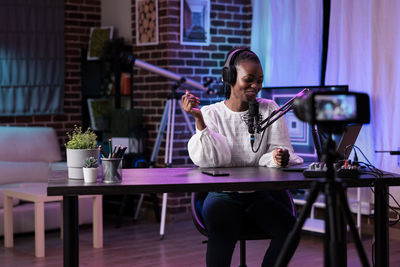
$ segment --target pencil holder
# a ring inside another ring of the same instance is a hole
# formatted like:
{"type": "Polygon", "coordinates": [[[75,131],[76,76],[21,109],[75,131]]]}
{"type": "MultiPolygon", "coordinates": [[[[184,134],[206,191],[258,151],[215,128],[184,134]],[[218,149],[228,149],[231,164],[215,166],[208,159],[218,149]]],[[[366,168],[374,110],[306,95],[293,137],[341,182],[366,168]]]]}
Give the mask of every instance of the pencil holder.
{"type": "Polygon", "coordinates": [[[106,158],[102,158],[102,182],[105,183],[118,183],[122,181],[122,158],[109,158],[111,159],[106,158]]]}

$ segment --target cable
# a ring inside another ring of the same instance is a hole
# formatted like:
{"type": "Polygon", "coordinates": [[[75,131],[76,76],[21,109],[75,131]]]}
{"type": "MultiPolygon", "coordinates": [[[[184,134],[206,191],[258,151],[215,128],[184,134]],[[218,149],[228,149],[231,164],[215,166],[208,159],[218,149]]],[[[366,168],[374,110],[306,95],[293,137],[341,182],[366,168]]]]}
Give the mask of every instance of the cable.
{"type": "MultiPolygon", "coordinates": [[[[267,128],[263,129],[263,130],[260,141],[259,142],[258,146],[256,150],[254,150],[253,143],[254,145],[254,140],[252,144],[251,143],[252,151],[255,153],[257,153],[260,148],[263,138],[267,128]]],[[[269,119],[267,122],[268,124],[269,119]]]]}

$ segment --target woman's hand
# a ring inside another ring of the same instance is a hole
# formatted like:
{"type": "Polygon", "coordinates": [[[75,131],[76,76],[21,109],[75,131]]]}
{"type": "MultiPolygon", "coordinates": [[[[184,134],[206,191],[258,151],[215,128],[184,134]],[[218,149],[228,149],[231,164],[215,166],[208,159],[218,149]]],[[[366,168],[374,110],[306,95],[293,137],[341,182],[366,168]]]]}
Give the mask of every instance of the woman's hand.
{"type": "Polygon", "coordinates": [[[197,129],[202,130],[206,128],[201,111],[199,107],[199,102],[200,104],[199,98],[194,96],[195,95],[190,94],[188,90],[186,90],[186,93],[182,96],[181,101],[182,99],[182,109],[186,112],[190,114],[195,118],[196,124],[197,129]]]}
{"type": "Polygon", "coordinates": [[[199,106],[199,102],[200,104],[199,98],[194,96],[195,95],[190,94],[188,90],[185,91],[187,92],[183,95],[182,96],[181,101],[182,99],[182,106],[183,110],[195,117],[195,118],[201,116],[201,112],[199,106]]]}
{"type": "Polygon", "coordinates": [[[288,165],[289,161],[289,157],[290,157],[289,153],[287,149],[278,148],[274,150],[273,154],[273,158],[276,164],[280,167],[284,167],[288,165]]]}

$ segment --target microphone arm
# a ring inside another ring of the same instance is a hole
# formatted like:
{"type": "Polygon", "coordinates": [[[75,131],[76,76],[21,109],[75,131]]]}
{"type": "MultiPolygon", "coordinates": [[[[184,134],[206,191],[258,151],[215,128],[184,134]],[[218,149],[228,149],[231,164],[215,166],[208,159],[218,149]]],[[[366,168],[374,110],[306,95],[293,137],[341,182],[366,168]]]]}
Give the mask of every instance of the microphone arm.
{"type": "Polygon", "coordinates": [[[267,118],[260,123],[260,127],[262,127],[260,131],[261,132],[263,131],[288,112],[292,109],[293,109],[294,101],[297,98],[302,96],[310,91],[310,89],[306,88],[305,88],[281,107],[277,110],[273,111],[268,118],[267,118]],[[268,123],[264,126],[261,126],[265,123],[268,123]]]}
{"type": "Polygon", "coordinates": [[[154,73],[161,75],[161,76],[169,78],[178,82],[181,84],[186,84],[195,88],[209,92],[211,91],[208,87],[208,86],[212,81],[205,86],[204,86],[198,82],[190,79],[183,76],[180,76],[172,72],[148,63],[135,58],[133,55],[126,53],[122,53],[121,56],[122,61],[128,64],[136,66],[147,70],[154,73]]]}

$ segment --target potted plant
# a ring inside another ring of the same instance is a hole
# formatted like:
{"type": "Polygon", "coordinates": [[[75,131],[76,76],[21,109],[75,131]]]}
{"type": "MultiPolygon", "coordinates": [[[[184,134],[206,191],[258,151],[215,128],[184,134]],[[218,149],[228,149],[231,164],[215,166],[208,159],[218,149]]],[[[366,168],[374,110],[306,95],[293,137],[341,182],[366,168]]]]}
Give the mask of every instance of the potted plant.
{"type": "Polygon", "coordinates": [[[85,163],[85,159],[92,157],[98,160],[99,156],[99,150],[97,144],[97,135],[89,128],[83,133],[82,128],[75,125],[74,129],[71,133],[67,132],[68,142],[65,144],[66,148],[67,161],[68,171],[68,177],[71,179],[83,179],[83,170],[82,168],[85,163]]]}
{"type": "Polygon", "coordinates": [[[97,181],[98,175],[98,161],[97,159],[93,157],[88,157],[90,158],[87,158],[83,167],[83,171],[84,181],[86,183],[94,183],[97,181]]]}

